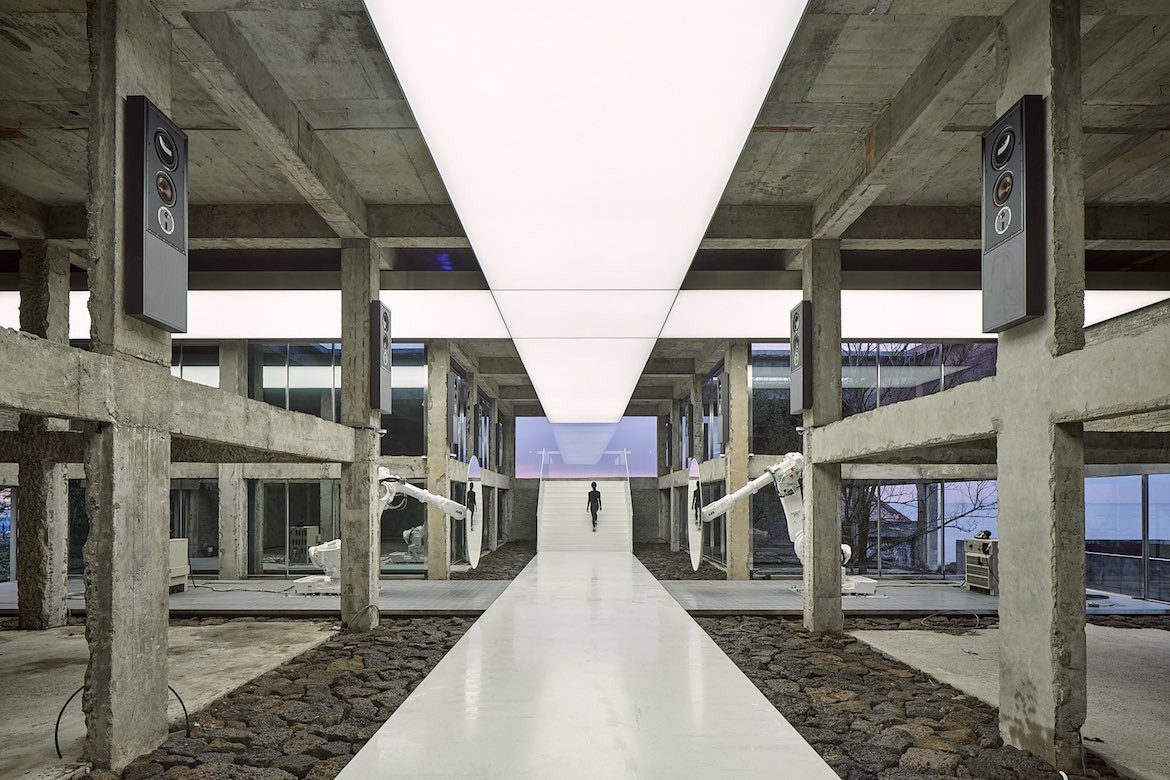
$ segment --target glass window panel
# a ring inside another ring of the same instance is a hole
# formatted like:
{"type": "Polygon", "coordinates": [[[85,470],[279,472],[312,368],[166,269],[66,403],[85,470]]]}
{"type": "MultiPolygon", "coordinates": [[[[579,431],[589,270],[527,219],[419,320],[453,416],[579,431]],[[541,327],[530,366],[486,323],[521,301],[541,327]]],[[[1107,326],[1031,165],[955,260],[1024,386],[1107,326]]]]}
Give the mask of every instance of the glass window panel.
{"type": "MultiPolygon", "coordinates": [[[[450,563],[454,564],[467,563],[468,561],[466,526],[465,522],[448,517],[450,527],[451,539],[450,563]]],[[[451,498],[459,503],[463,504],[466,494],[466,483],[458,482],[451,482],[451,498]]]]}
{"type": "Polygon", "coordinates": [[[68,574],[73,575],[79,575],[84,573],[84,546],[87,540],[89,531],[89,521],[85,505],[85,481],[70,479],[68,483],[68,506],[69,516],[68,539],[68,574]]]}
{"type": "Polygon", "coordinates": [[[250,362],[252,375],[250,385],[250,393],[252,397],[281,408],[288,408],[288,364],[287,345],[279,343],[258,343],[251,346],[250,362]]]}
{"type": "Polygon", "coordinates": [[[507,491],[503,489],[496,489],[496,509],[495,520],[497,545],[506,543],[504,523],[506,515],[506,509],[507,491]]]}
{"type": "Polygon", "coordinates": [[[421,456],[426,454],[425,431],[426,359],[425,346],[419,343],[394,343],[392,347],[392,414],[382,416],[382,426],[387,432],[381,439],[381,454],[386,455],[402,455],[421,456]]]}
{"type": "Polygon", "coordinates": [[[942,357],[944,381],[944,389],[996,375],[997,341],[985,342],[951,343],[942,345],[942,357]]]}
{"type": "Polygon", "coordinates": [[[189,562],[192,573],[213,574],[219,571],[218,481],[213,480],[179,479],[171,481],[171,538],[187,538],[189,562]]]}
{"type": "Polygon", "coordinates": [[[336,537],[331,533],[334,529],[332,494],[327,482],[289,482],[288,487],[288,510],[289,570],[298,572],[318,570],[309,559],[309,548],[336,537]]]}
{"type": "Polygon", "coordinates": [[[862,575],[873,575],[877,573],[878,541],[878,506],[880,486],[878,482],[851,480],[843,480],[842,541],[852,547],[852,558],[848,565],[850,570],[862,575]]]}
{"type": "Polygon", "coordinates": [[[1142,596],[1141,566],[1142,544],[1142,504],[1140,476],[1122,476],[1085,479],[1085,492],[1086,583],[1089,587],[1127,595],[1142,596]]]}
{"type": "Polygon", "coordinates": [[[213,387],[219,387],[219,348],[217,344],[184,344],[182,346],[182,366],[181,377],[185,380],[213,387]]]}
{"type": "Polygon", "coordinates": [[[1146,597],[1170,602],[1170,474],[1150,474],[1148,478],[1149,516],[1149,533],[1148,542],[1149,570],[1148,575],[1149,591],[1146,597]]]}
{"type": "Polygon", "coordinates": [[[723,427],[721,421],[722,410],[720,408],[720,377],[724,368],[720,366],[704,380],[701,386],[701,398],[703,421],[703,430],[704,452],[701,459],[707,460],[715,458],[722,454],[724,442],[722,440],[723,427]]]}
{"type": "Polygon", "coordinates": [[[943,565],[945,574],[965,575],[964,539],[974,538],[976,533],[985,530],[989,532],[992,538],[998,538],[998,501],[997,486],[994,480],[947,482],[943,484],[943,508],[945,519],[943,552],[944,556],[943,565]]]}
{"type": "Polygon", "coordinates": [[[802,450],[803,438],[796,430],[802,423],[801,417],[790,414],[790,353],[788,343],[752,344],[750,372],[751,380],[751,406],[752,452],[779,455],[802,450]]]}
{"type": "Polygon", "coordinates": [[[879,375],[879,404],[883,406],[938,392],[941,384],[941,345],[929,343],[883,343],[879,349],[880,370],[879,375]]]}
{"type": "MultiPolygon", "coordinates": [[[[703,557],[726,566],[726,517],[725,515],[703,524],[703,557]]],[[[726,494],[726,484],[722,481],[702,483],[702,497],[704,505],[708,504],[721,498],[726,494]]]]}
{"type": "Polygon", "coordinates": [[[878,345],[874,343],[846,342],[842,344],[842,415],[847,416],[874,409],[877,405],[878,361],[878,345]]]}
{"type": "Polygon", "coordinates": [[[3,487],[0,491],[0,582],[9,581],[12,577],[13,569],[15,564],[12,554],[12,535],[15,517],[14,510],[14,492],[13,488],[3,487]]]}
{"type": "Polygon", "coordinates": [[[802,569],[788,532],[786,517],[779,498],[773,490],[766,488],[751,497],[752,525],[752,541],[753,569],[774,573],[793,574],[800,574],[802,569]]]}
{"type": "MultiPolygon", "coordinates": [[[[417,573],[426,571],[426,505],[412,499],[407,499],[396,509],[388,509],[381,515],[381,572],[386,573],[417,573]]],[[[425,488],[425,480],[410,480],[411,484],[425,488]]]]}
{"type": "Polygon", "coordinates": [[[253,537],[259,556],[260,569],[252,573],[269,574],[287,574],[287,557],[288,485],[282,481],[259,481],[256,504],[254,510],[257,533],[253,537]]]}
{"type": "Polygon", "coordinates": [[[687,525],[686,525],[690,517],[687,498],[689,490],[685,487],[676,487],[675,506],[676,515],[674,521],[677,530],[680,548],[689,552],[689,539],[687,525]]]}
{"type": "Polygon", "coordinates": [[[879,552],[881,559],[883,576],[937,574],[942,572],[943,534],[941,491],[939,483],[883,483],[879,490],[878,512],[880,536],[879,552]]]}
{"type": "Polygon", "coordinates": [[[327,419],[333,419],[335,403],[333,391],[334,372],[333,367],[333,353],[334,347],[332,343],[294,344],[288,346],[288,389],[289,409],[327,419]]]}

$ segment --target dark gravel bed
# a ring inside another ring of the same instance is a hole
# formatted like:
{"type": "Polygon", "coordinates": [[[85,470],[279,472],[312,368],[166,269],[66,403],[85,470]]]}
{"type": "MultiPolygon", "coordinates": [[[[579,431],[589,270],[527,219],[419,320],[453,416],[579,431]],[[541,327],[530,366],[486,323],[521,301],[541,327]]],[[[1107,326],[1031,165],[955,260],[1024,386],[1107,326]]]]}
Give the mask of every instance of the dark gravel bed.
{"type": "MultiPolygon", "coordinates": [[[[929,780],[940,775],[985,780],[1058,780],[1060,775],[1039,758],[1002,744],[998,733],[997,710],[908,666],[888,658],[848,635],[814,635],[804,630],[796,620],[755,617],[696,618],[701,626],[844,780],[929,780]]],[[[1087,774],[1069,778],[1123,778],[1090,753],[1087,774]]]]}
{"type": "Polygon", "coordinates": [[[464,572],[451,572],[451,580],[512,580],[523,570],[536,554],[536,542],[524,540],[506,543],[493,552],[482,556],[476,569],[469,569],[464,572]]]}
{"type": "Polygon", "coordinates": [[[689,553],[685,551],[671,552],[669,544],[655,543],[634,543],[634,554],[657,580],[726,580],[726,573],[704,560],[697,571],[692,570],[689,553]]]}
{"type": "MultiPolygon", "coordinates": [[[[175,780],[327,780],[333,778],[469,628],[474,621],[466,618],[384,618],[380,627],[369,633],[340,635],[248,682],[193,716],[191,738],[177,730],[158,750],[133,762],[121,775],[122,780],[157,777],[175,780]]],[[[114,780],[115,774],[96,770],[88,775],[95,780],[114,780]]]]}

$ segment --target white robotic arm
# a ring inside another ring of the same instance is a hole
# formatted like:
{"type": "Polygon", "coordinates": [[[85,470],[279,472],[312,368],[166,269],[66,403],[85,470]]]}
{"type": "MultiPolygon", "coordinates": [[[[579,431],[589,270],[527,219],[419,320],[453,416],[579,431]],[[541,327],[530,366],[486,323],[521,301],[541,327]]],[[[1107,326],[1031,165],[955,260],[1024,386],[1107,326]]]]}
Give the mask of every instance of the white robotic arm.
{"type": "Polygon", "coordinates": [[[424,489],[411,484],[403,478],[391,474],[387,468],[379,467],[379,511],[384,511],[392,505],[399,495],[408,496],[428,505],[436,507],[445,514],[461,521],[466,516],[467,508],[463,505],[451,499],[430,492],[424,489]]]}
{"type": "MultiPolygon", "coordinates": [[[[805,548],[804,506],[800,480],[806,461],[801,453],[793,452],[767,468],[766,472],[737,490],[703,507],[701,511],[702,522],[708,522],[724,514],[738,502],[755,494],[771,483],[774,487],[784,509],[790,538],[793,543],[797,557],[802,565],[806,565],[805,548]]],[[[851,546],[842,543],[842,567],[851,556],[851,546]]]]}
{"type": "MultiPolygon", "coordinates": [[[[460,521],[466,516],[467,508],[455,501],[410,484],[400,477],[391,474],[388,469],[379,467],[378,514],[390,508],[399,496],[409,496],[423,503],[433,506],[460,521]]],[[[340,579],[341,563],[341,539],[336,539],[308,548],[311,562],[325,571],[325,577],[307,577],[297,581],[304,584],[305,592],[313,593],[324,592],[340,579]]],[[[425,542],[425,525],[407,530],[403,535],[414,560],[422,560],[422,549],[425,542]]]]}

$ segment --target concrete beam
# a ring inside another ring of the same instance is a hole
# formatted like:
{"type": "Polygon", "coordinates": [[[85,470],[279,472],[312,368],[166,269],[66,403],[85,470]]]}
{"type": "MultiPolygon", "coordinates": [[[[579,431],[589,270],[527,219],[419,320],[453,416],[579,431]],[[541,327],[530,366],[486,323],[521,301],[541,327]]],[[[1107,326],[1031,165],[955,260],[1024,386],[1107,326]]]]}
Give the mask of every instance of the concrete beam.
{"type": "Polygon", "coordinates": [[[866,133],[862,143],[827,185],[813,209],[813,235],[817,237],[841,237],[857,217],[870,207],[890,182],[910,165],[920,166],[941,132],[954,115],[990,78],[996,66],[992,52],[996,33],[996,21],[987,18],[960,17],[953,22],[936,42],[874,126],[866,133]]]}
{"type": "Polygon", "coordinates": [[[466,233],[453,206],[434,204],[372,204],[367,209],[367,233],[383,248],[464,248],[471,246],[466,233]]]}
{"type": "Polygon", "coordinates": [[[305,117],[268,70],[246,37],[225,12],[186,13],[179,7],[164,3],[164,13],[174,28],[174,41],[188,72],[216,103],[239,122],[240,126],[276,159],[277,164],[291,183],[340,237],[364,238],[367,223],[366,204],[327,147],[322,143],[305,117]]]}
{"type": "Polygon", "coordinates": [[[779,206],[746,204],[733,206],[723,205],[717,207],[700,246],[701,249],[798,249],[812,233],[812,209],[802,206],[779,206]]]}
{"type": "Polygon", "coordinates": [[[178,437],[291,455],[301,460],[347,462],[353,457],[352,429],[313,416],[293,412],[173,377],[168,367],[71,348],[10,329],[0,329],[0,364],[27,366],[30,370],[12,373],[0,387],[0,406],[34,415],[101,422],[122,422],[168,430],[178,437]]]}
{"type": "Polygon", "coordinates": [[[895,454],[900,451],[949,446],[995,437],[998,428],[999,406],[996,377],[990,377],[936,394],[910,400],[858,414],[816,429],[818,459],[842,463],[895,454]]]}
{"type": "Polygon", "coordinates": [[[1077,422],[1122,417],[1170,409],[1170,368],[1166,356],[1166,345],[1170,343],[1170,300],[1136,311],[1086,330],[1086,344],[1083,349],[1060,356],[1053,361],[1052,372],[1047,378],[1051,387],[1061,387],[1062,392],[1053,396],[1053,419],[1058,422],[1077,422]]]}
{"type": "Polygon", "coordinates": [[[47,233],[48,209],[42,204],[23,194],[0,183],[0,231],[18,239],[43,239],[47,233]]]}

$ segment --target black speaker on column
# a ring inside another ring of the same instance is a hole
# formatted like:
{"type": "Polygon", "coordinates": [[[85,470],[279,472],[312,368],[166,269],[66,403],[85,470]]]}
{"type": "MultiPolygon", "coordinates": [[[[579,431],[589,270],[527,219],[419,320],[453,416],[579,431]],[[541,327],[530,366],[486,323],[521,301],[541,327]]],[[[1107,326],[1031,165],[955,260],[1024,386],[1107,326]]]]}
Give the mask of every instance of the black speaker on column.
{"type": "Polygon", "coordinates": [[[812,397],[812,375],[811,354],[806,351],[812,342],[811,319],[812,308],[810,300],[801,300],[790,312],[791,337],[790,342],[790,413],[795,415],[811,409],[812,397]]]}
{"type": "Polygon", "coordinates": [[[379,299],[370,302],[370,354],[371,358],[370,383],[370,408],[386,414],[391,414],[391,370],[392,360],[390,311],[379,299]]]}
{"type": "Polygon", "coordinates": [[[1038,95],[1026,95],[1010,109],[982,136],[982,304],[984,333],[998,333],[1043,314],[1046,254],[1045,119],[1044,98],[1038,95]]]}
{"type": "Polygon", "coordinates": [[[187,328],[188,261],[187,136],[160,110],[144,96],[127,96],[125,105],[124,154],[125,185],[124,227],[125,313],[172,333],[185,332],[187,328]]]}

